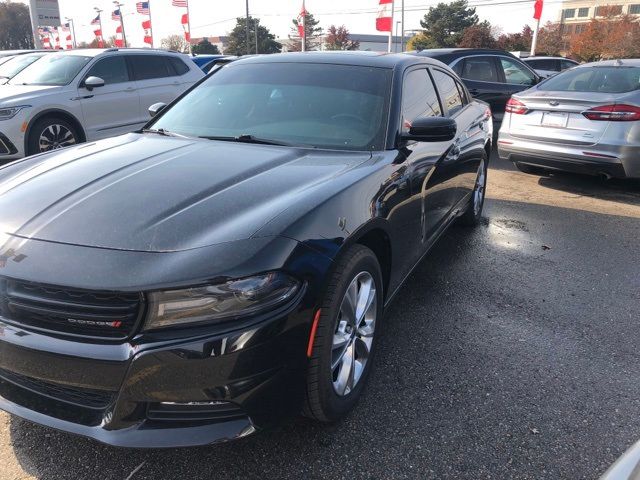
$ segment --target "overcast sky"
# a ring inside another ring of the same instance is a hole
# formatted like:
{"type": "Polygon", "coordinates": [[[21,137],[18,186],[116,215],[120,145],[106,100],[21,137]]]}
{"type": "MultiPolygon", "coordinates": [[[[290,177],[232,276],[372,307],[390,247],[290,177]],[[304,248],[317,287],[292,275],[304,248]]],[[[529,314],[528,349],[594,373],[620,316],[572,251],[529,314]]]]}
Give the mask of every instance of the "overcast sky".
{"type": "MultiPolygon", "coordinates": [[[[378,0],[306,0],[307,10],[315,16],[324,28],[332,24],[345,25],[351,33],[375,33],[375,22],[378,0]]],[[[245,0],[190,0],[192,37],[225,35],[234,27],[236,17],[245,15],[245,0]]],[[[469,0],[470,5],[477,4],[477,12],[481,20],[486,19],[506,32],[520,31],[526,22],[533,26],[533,0],[469,0]]],[[[117,23],[110,18],[114,8],[111,0],[59,0],[62,17],[68,16],[74,19],[78,41],[90,41],[94,38],[90,21],[96,16],[93,7],[103,8],[103,27],[105,39],[114,34],[117,23]]],[[[278,37],[285,37],[289,34],[292,18],[296,17],[301,8],[302,0],[249,0],[250,14],[260,18],[261,24],[265,25],[278,37]]],[[[159,40],[173,33],[182,33],[180,18],[185,9],[171,6],[171,0],[151,0],[152,16],[156,46],[159,46],[159,40]]],[[[131,46],[143,46],[141,22],[147,18],[135,12],[136,0],[123,0],[123,11],[127,40],[131,46]]],[[[439,0],[405,0],[405,28],[409,30],[420,28],[419,22],[428,7],[437,4],[439,0]]],[[[561,0],[545,0],[542,22],[557,19],[561,0]]],[[[395,0],[398,9],[402,0],[395,0]]],[[[27,0],[17,0],[27,4],[27,0]]]]}

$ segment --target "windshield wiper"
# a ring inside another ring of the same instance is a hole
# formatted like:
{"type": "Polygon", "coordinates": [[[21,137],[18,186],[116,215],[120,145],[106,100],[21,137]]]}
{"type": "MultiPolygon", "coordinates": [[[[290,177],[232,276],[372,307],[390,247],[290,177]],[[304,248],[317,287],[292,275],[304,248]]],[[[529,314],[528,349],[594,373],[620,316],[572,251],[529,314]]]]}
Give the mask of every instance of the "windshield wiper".
{"type": "Polygon", "coordinates": [[[273,140],[261,138],[252,135],[246,134],[236,136],[202,136],[198,137],[204,139],[213,140],[235,142],[243,143],[260,144],[266,145],[287,146],[295,146],[297,147],[305,145],[296,145],[289,143],[273,140]]]}
{"type": "Polygon", "coordinates": [[[163,128],[158,128],[160,129],[142,129],[143,134],[144,133],[152,133],[164,136],[170,137],[189,138],[189,137],[172,132],[169,131],[163,128]]]}

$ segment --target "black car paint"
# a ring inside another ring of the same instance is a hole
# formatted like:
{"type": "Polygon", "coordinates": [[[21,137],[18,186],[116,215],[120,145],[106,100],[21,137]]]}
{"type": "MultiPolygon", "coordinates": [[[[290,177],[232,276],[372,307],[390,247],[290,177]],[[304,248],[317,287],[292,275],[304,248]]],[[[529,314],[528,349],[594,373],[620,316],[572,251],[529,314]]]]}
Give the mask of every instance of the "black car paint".
{"type": "Polygon", "coordinates": [[[425,50],[414,53],[415,55],[429,57],[440,61],[452,67],[456,62],[469,57],[488,57],[494,62],[498,75],[499,82],[480,81],[464,78],[462,80],[473,97],[486,102],[491,106],[492,114],[497,121],[501,121],[504,113],[507,102],[512,95],[530,88],[533,85],[524,85],[510,84],[505,81],[503,70],[497,62],[500,56],[505,57],[521,66],[533,75],[537,84],[542,79],[532,68],[510,53],[502,50],[479,49],[453,48],[451,49],[439,49],[425,50]]]}
{"type": "Polygon", "coordinates": [[[437,238],[468,204],[479,162],[492,145],[486,105],[472,101],[455,115],[459,130],[453,142],[399,143],[403,75],[412,68],[436,68],[452,72],[437,61],[406,55],[291,54],[248,59],[241,62],[313,62],[367,65],[394,69],[386,151],[358,152],[241,144],[136,133],[23,159],[0,169],[0,277],[95,291],[145,292],[218,282],[279,269],[305,282],[294,301],[267,315],[209,326],[137,332],[123,342],[72,339],[65,335],[25,328],[0,316],[0,408],[29,420],[119,446],[156,447],[199,445],[234,439],[273,425],[300,411],[305,390],[306,352],[312,320],[337,259],[351,244],[360,243],[372,248],[382,263],[386,304],[437,238]],[[223,421],[180,423],[155,422],[146,417],[146,405],[159,402],[229,401],[241,408],[244,416],[223,421]],[[114,393],[113,401],[103,410],[89,409],[44,396],[11,382],[12,375],[72,388],[114,393]]]}

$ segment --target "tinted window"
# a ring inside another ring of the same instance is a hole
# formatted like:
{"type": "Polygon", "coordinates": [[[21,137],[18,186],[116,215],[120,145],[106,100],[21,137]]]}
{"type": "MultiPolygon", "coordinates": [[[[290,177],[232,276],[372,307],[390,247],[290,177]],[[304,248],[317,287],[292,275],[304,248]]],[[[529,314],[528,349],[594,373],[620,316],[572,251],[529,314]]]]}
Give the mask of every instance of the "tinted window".
{"type": "Polygon", "coordinates": [[[534,60],[525,60],[525,62],[531,67],[535,69],[557,71],[556,64],[556,60],[552,59],[536,59],[534,60]]]}
{"type": "Polygon", "coordinates": [[[460,76],[465,79],[488,82],[499,82],[498,76],[493,59],[490,57],[480,57],[465,58],[463,70],[460,76]]]}
{"type": "Polygon", "coordinates": [[[285,143],[346,150],[378,150],[384,148],[388,115],[392,71],[388,69],[342,65],[287,63],[249,63],[245,64],[231,64],[219,70],[168,110],[152,124],[153,128],[162,128],[184,135],[198,137],[234,137],[249,135],[285,143]]]}
{"type": "Polygon", "coordinates": [[[587,17],[589,14],[589,7],[578,8],[578,17],[587,17]]]}
{"type": "Polygon", "coordinates": [[[533,85],[535,78],[531,72],[517,62],[507,58],[500,58],[500,63],[504,73],[505,79],[507,84],[528,85],[533,85]]]}
{"type": "Polygon", "coordinates": [[[563,17],[566,18],[572,18],[575,16],[576,10],[577,9],[565,9],[563,12],[563,17]]]}
{"type": "Polygon", "coordinates": [[[177,75],[182,75],[186,74],[190,70],[188,66],[179,58],[175,57],[167,57],[177,75]]]}
{"type": "Polygon", "coordinates": [[[640,67],[582,67],[563,72],[553,77],[541,84],[538,88],[544,91],[565,91],[588,92],[619,93],[624,93],[640,89],[640,67]]]}
{"type": "Polygon", "coordinates": [[[640,14],[640,4],[634,4],[629,6],[628,11],[629,14],[640,14]]]}
{"type": "Polygon", "coordinates": [[[127,82],[130,80],[125,59],[122,55],[105,58],[100,60],[94,65],[90,69],[85,78],[91,76],[102,78],[105,82],[106,85],[127,82]]]}
{"type": "Polygon", "coordinates": [[[577,65],[577,63],[567,60],[562,60],[560,61],[561,65],[561,71],[564,70],[571,68],[572,68],[577,65]]]}
{"type": "Polygon", "coordinates": [[[453,115],[454,114],[463,108],[463,101],[455,81],[451,76],[438,70],[432,70],[433,75],[444,105],[447,110],[449,115],[453,115]]]}
{"type": "Polygon", "coordinates": [[[143,80],[167,77],[174,76],[173,69],[164,56],[158,55],[131,55],[134,74],[136,80],[143,80]]]}
{"type": "Polygon", "coordinates": [[[441,116],[442,114],[437,94],[430,77],[426,69],[411,71],[405,76],[402,99],[403,125],[403,130],[408,130],[414,119],[422,117],[441,116]]]}

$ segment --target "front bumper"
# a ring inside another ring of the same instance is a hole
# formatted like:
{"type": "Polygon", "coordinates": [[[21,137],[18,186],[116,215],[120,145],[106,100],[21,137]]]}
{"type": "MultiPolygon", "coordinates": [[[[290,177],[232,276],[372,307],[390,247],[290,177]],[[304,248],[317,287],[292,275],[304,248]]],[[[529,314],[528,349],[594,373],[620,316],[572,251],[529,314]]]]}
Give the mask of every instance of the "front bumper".
{"type": "Polygon", "coordinates": [[[126,344],[86,344],[34,333],[0,321],[0,409],[37,423],[121,447],[170,447],[203,445],[240,438],[260,429],[269,427],[300,411],[304,392],[305,353],[309,312],[295,305],[292,310],[239,331],[218,334],[197,329],[192,332],[143,334],[126,344]]]}
{"type": "Polygon", "coordinates": [[[615,178],[640,178],[640,146],[632,143],[610,144],[600,143],[592,146],[557,144],[518,137],[501,130],[498,141],[498,152],[501,159],[542,167],[578,173],[593,174],[606,174],[615,178]]]}
{"type": "Polygon", "coordinates": [[[25,108],[25,111],[21,111],[12,119],[0,121],[0,164],[24,157],[26,155],[25,150],[25,133],[21,131],[23,122],[27,121],[27,113],[25,108]]]}

